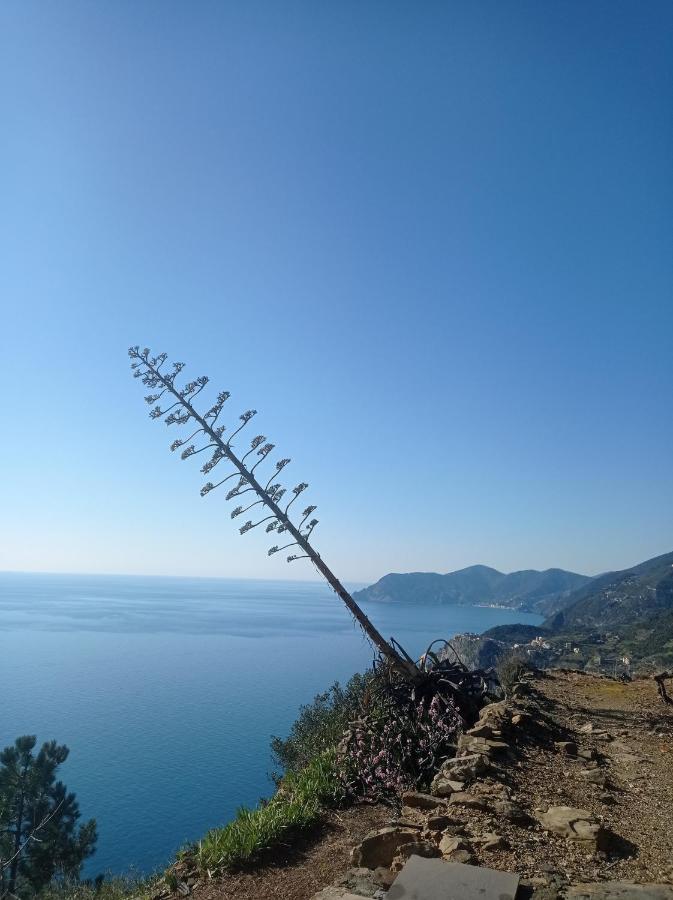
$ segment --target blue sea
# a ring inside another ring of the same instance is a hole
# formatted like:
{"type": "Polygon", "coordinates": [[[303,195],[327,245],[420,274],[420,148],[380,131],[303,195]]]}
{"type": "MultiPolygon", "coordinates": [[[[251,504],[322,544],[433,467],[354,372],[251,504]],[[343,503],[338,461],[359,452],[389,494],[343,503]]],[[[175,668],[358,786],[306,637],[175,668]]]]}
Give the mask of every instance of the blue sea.
{"type": "MultiPolygon", "coordinates": [[[[71,748],[61,776],[79,798],[83,819],[96,817],[99,830],[98,850],[86,866],[85,875],[154,870],[166,864],[176,849],[228,820],[241,804],[254,804],[272,791],[269,736],[287,734],[300,706],[337,681],[369,666],[373,653],[339,599],[321,583],[244,580],[0,573],[0,683],[2,687],[1,748],[22,734],[36,734],[39,741],[55,738],[71,748]]],[[[414,656],[420,655],[432,639],[517,621],[538,624],[540,617],[500,609],[372,603],[362,606],[385,637],[393,636],[414,656]]]]}

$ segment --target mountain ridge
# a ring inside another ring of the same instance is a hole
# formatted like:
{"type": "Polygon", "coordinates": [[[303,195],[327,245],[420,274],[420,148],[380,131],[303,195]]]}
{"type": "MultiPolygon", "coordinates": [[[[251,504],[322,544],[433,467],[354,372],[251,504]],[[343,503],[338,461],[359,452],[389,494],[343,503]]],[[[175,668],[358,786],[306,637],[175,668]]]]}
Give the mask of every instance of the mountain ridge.
{"type": "Polygon", "coordinates": [[[539,612],[544,615],[559,608],[559,604],[574,590],[590,581],[591,577],[558,568],[542,570],[529,569],[506,573],[485,565],[479,564],[443,574],[431,572],[389,573],[373,584],[355,593],[357,600],[384,602],[412,602],[435,603],[450,605],[490,605],[539,612]]]}
{"type": "Polygon", "coordinates": [[[633,625],[650,617],[673,609],[673,551],[650,559],[626,569],[602,574],[576,589],[544,622],[544,626],[554,631],[583,630],[608,626],[613,628],[633,625]]]}

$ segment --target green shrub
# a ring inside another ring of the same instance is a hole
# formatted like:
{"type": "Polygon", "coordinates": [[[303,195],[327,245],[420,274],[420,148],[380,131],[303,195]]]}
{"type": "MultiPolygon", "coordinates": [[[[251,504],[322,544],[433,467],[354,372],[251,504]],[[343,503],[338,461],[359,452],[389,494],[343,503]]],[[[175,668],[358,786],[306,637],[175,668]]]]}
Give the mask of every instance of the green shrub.
{"type": "MultiPolygon", "coordinates": [[[[311,704],[302,706],[287,738],[273,737],[271,741],[271,749],[276,762],[284,773],[299,772],[307,766],[314,757],[338,745],[350,722],[360,714],[362,706],[366,705],[374,677],[372,672],[354,675],[343,689],[337,681],[328,691],[316,696],[311,704]]],[[[274,775],[275,780],[279,781],[279,775],[274,775]]]]}
{"type": "Polygon", "coordinates": [[[501,657],[495,667],[498,678],[505,691],[509,692],[524,672],[530,671],[531,667],[526,660],[514,651],[510,651],[501,657]]]}
{"type": "Polygon", "coordinates": [[[318,821],[325,807],[335,805],[342,798],[342,790],[335,774],[335,751],[331,750],[315,757],[301,772],[288,774],[280,783],[274,798],[254,809],[240,808],[235,819],[222,828],[210,830],[200,843],[182,852],[181,858],[193,863],[202,871],[212,874],[250,862],[260,853],[287,839],[288,833],[312,826],[318,821]]]}

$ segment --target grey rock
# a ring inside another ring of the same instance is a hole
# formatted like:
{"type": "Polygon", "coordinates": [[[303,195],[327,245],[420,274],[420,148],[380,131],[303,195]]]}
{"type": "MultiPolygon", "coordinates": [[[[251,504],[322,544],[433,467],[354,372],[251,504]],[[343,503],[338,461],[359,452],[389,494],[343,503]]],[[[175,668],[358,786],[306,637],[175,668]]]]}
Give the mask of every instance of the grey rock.
{"type": "Polygon", "coordinates": [[[344,876],[335,881],[334,886],[357,896],[373,898],[382,886],[389,886],[392,882],[393,876],[389,869],[381,868],[373,871],[367,868],[360,867],[350,869],[344,876]],[[387,882],[386,880],[382,873],[387,873],[387,882]]]}
{"type": "Polygon", "coordinates": [[[545,829],[575,841],[579,841],[591,845],[595,848],[601,846],[605,837],[605,833],[602,827],[588,810],[565,806],[550,807],[546,813],[539,813],[537,817],[539,821],[545,829]]]}
{"type": "Polygon", "coordinates": [[[474,865],[476,862],[475,858],[470,851],[460,849],[452,852],[445,858],[447,862],[449,862],[467,865],[474,865]]]}
{"type": "Polygon", "coordinates": [[[576,756],[578,751],[577,744],[572,741],[559,741],[555,742],[555,746],[559,752],[569,756],[576,756]]]}
{"type": "Polygon", "coordinates": [[[477,841],[481,846],[483,850],[490,851],[509,848],[509,843],[503,836],[493,832],[487,832],[479,837],[477,841]]]}
{"type": "Polygon", "coordinates": [[[464,734],[474,737],[479,737],[491,739],[500,737],[502,733],[500,728],[497,728],[485,721],[480,721],[473,727],[467,730],[464,734]]]}
{"type": "Polygon", "coordinates": [[[478,719],[482,722],[505,722],[507,718],[511,716],[511,710],[507,701],[504,700],[485,705],[480,711],[478,719]]]}
{"type": "Polygon", "coordinates": [[[400,849],[405,843],[418,842],[418,831],[412,828],[390,826],[370,832],[359,845],[352,850],[352,861],[354,866],[375,869],[379,867],[389,868],[400,849]]]}
{"type": "Polygon", "coordinates": [[[446,809],[446,802],[436,796],[430,794],[412,791],[403,793],[402,798],[404,806],[422,810],[446,809]]]}
{"type": "Polygon", "coordinates": [[[598,768],[594,768],[590,769],[588,768],[581,771],[581,775],[586,781],[602,788],[606,787],[608,780],[604,772],[598,768]]]}
{"type": "Polygon", "coordinates": [[[446,835],[441,840],[439,844],[439,851],[442,856],[446,857],[458,850],[464,850],[469,851],[470,849],[469,845],[463,837],[446,835]]]}
{"type": "Polygon", "coordinates": [[[425,817],[421,811],[409,808],[404,808],[400,816],[394,822],[395,826],[405,828],[413,828],[417,830],[422,829],[425,823],[425,817]],[[405,814],[405,809],[408,814],[405,814]]]}
{"type": "Polygon", "coordinates": [[[454,818],[447,815],[439,814],[428,816],[427,823],[427,829],[434,831],[444,831],[450,828],[464,828],[465,822],[459,819],[454,818]]]}
{"type": "Polygon", "coordinates": [[[517,803],[507,800],[499,800],[494,803],[494,810],[497,816],[508,821],[518,825],[528,824],[531,820],[529,815],[517,803]]]}
{"type": "Polygon", "coordinates": [[[457,784],[461,782],[461,788],[466,782],[471,782],[490,769],[490,765],[487,758],[481,752],[449,759],[444,762],[431,784],[431,792],[434,796],[446,797],[456,791],[457,784]]]}
{"type": "Polygon", "coordinates": [[[311,900],[343,900],[348,896],[348,892],[342,887],[331,885],[312,895],[311,900]]]}
{"type": "Polygon", "coordinates": [[[458,792],[451,795],[449,802],[449,806],[455,806],[487,812],[492,809],[489,803],[483,798],[475,796],[467,792],[458,792]]]}
{"type": "Polygon", "coordinates": [[[501,754],[509,750],[509,745],[505,742],[494,739],[482,737],[474,737],[467,733],[460,736],[458,743],[458,748],[471,754],[482,754],[488,757],[501,754]]]}
{"type": "Polygon", "coordinates": [[[399,850],[392,862],[391,867],[392,872],[396,872],[400,871],[411,856],[417,856],[425,858],[435,858],[441,855],[440,850],[436,844],[426,840],[404,844],[399,850]]]}

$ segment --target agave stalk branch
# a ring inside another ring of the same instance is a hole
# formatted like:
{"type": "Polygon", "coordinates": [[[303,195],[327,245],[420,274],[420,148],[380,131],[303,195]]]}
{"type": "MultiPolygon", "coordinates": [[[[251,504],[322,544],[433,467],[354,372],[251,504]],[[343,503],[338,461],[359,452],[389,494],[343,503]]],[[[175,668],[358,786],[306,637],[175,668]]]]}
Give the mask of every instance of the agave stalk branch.
{"type": "Polygon", "coordinates": [[[282,526],[282,530],[287,532],[346,606],[372,643],[392,665],[395,669],[407,677],[418,678],[419,671],[415,664],[406,659],[382,636],[319,554],[309,543],[306,535],[297,528],[286,513],[269,495],[252,473],[235,453],[230,443],[233,436],[244,427],[253,416],[255,411],[249,411],[240,427],[225,442],[213,427],[194,407],[187,396],[183,396],[174,386],[175,376],[181,369],[170,375],[163,375],[149,353],[132,347],[130,355],[142,363],[150,374],[171,394],[187,413],[187,422],[190,418],[200,426],[204,433],[237,470],[247,483],[282,526]]]}

